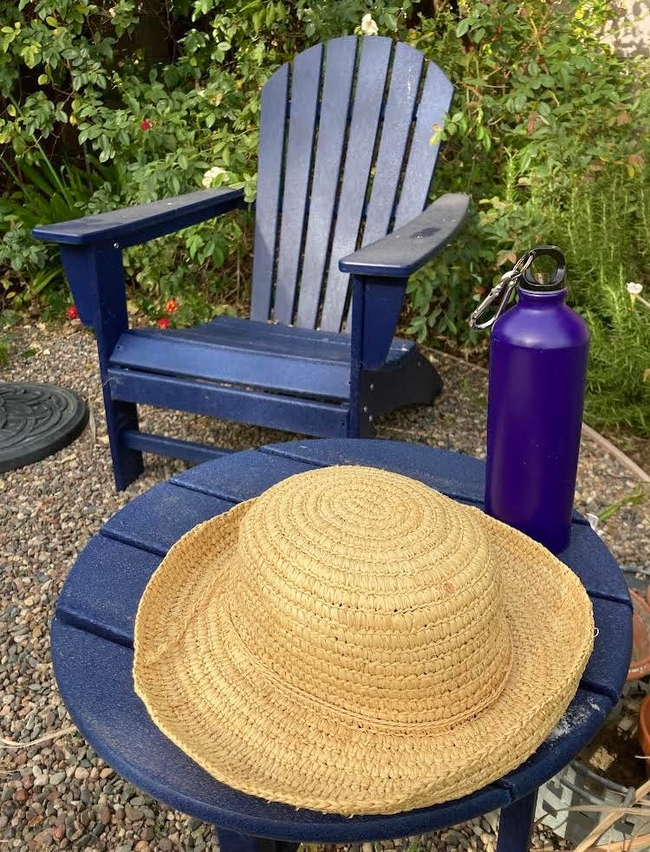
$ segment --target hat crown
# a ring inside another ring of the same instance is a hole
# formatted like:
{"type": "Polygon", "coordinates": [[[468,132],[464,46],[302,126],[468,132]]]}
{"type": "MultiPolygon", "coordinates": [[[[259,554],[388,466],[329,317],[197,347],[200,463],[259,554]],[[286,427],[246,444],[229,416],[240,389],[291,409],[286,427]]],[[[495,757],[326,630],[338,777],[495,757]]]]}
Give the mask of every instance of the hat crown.
{"type": "Polygon", "coordinates": [[[431,730],[451,727],[491,704],[501,692],[509,671],[511,650],[501,591],[501,580],[483,529],[472,511],[412,479],[377,469],[351,466],[318,470],[286,479],[258,498],[240,523],[236,566],[226,598],[237,603],[233,615],[234,627],[248,654],[257,661],[261,675],[272,678],[276,687],[291,692],[296,699],[315,700],[337,709],[344,720],[366,727],[413,727],[431,730]]]}

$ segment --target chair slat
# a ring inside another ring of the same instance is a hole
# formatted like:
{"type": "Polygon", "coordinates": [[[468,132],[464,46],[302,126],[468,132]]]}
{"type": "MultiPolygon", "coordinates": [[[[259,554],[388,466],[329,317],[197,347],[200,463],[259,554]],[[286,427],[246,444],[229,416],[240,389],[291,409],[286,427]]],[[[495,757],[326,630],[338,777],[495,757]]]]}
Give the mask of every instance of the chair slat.
{"type": "MultiPolygon", "coordinates": [[[[156,329],[137,329],[126,332],[116,346],[111,359],[111,364],[127,366],[125,358],[132,357],[134,352],[140,350],[146,358],[150,357],[148,350],[161,350],[173,348],[182,343],[198,348],[209,347],[209,353],[205,356],[208,363],[222,353],[222,358],[230,352],[256,353],[300,359],[349,365],[350,357],[350,339],[348,335],[330,334],[324,341],[314,337],[318,332],[303,329],[295,330],[289,327],[240,319],[238,323],[229,327],[216,323],[209,323],[204,326],[160,332],[156,329]],[[289,330],[289,334],[281,334],[280,329],[289,330]]],[[[216,372],[216,366],[211,367],[216,372]]]]}
{"type": "MultiPolygon", "coordinates": [[[[315,344],[318,351],[327,352],[330,359],[337,360],[336,349],[345,350],[345,358],[349,360],[350,344],[350,336],[347,334],[292,327],[279,324],[257,323],[234,317],[221,316],[204,325],[191,329],[192,333],[206,333],[208,337],[216,333],[224,343],[228,340],[235,342],[241,341],[241,345],[250,345],[246,341],[258,340],[283,342],[285,351],[295,352],[298,347],[315,344]]],[[[415,341],[394,337],[387,355],[386,364],[394,366],[401,362],[416,346],[415,341]]],[[[168,330],[163,334],[168,335],[168,330]]]]}
{"type": "Polygon", "coordinates": [[[343,359],[343,352],[337,346],[333,353],[322,352],[313,347],[311,352],[300,357],[286,351],[275,351],[271,348],[238,348],[222,345],[217,341],[197,340],[181,335],[168,337],[140,334],[132,331],[122,335],[111,360],[111,375],[117,375],[118,368],[164,375],[171,375],[195,378],[208,382],[224,383],[258,388],[281,393],[304,394],[346,401],[349,395],[349,359],[343,359]]]}
{"type": "Polygon", "coordinates": [[[353,35],[328,42],[323,89],[308,225],[305,244],[296,325],[306,328],[315,328],[317,318],[336,200],[345,135],[348,118],[358,41],[353,35]]]}
{"type": "Polygon", "coordinates": [[[338,260],[355,247],[364,204],[375,145],[378,124],[384,97],[385,84],[391,55],[392,42],[388,39],[374,37],[363,40],[357,76],[357,81],[336,222],[333,236],[327,286],[320,325],[323,330],[339,330],[342,322],[349,282],[349,277],[338,270],[338,260]]]}
{"type": "Polygon", "coordinates": [[[293,346],[296,338],[312,341],[319,344],[323,342],[327,345],[338,345],[349,351],[350,343],[349,336],[340,334],[336,332],[323,332],[312,329],[301,328],[297,336],[294,327],[266,322],[256,322],[233,316],[222,315],[201,326],[195,327],[195,331],[204,331],[209,334],[216,333],[225,340],[232,339],[242,339],[242,325],[250,326],[247,332],[250,336],[271,336],[275,339],[284,339],[289,346],[293,346]]]}
{"type": "MultiPolygon", "coordinates": [[[[412,122],[415,112],[423,61],[423,55],[405,43],[399,43],[396,47],[379,149],[375,169],[375,175],[367,211],[362,244],[366,246],[387,234],[395,206],[397,193],[412,122]]],[[[435,159],[433,151],[430,156],[435,159]]]]}
{"type": "Polygon", "coordinates": [[[454,88],[439,67],[431,62],[428,67],[408,157],[408,161],[395,218],[395,229],[414,218],[422,212],[427,200],[435,166],[439,144],[431,144],[435,125],[442,125],[450,104],[454,88]]]}
{"type": "Polygon", "coordinates": [[[306,212],[310,188],[309,183],[320,85],[323,45],[317,45],[297,56],[293,65],[291,88],[291,105],[281,213],[280,237],[273,316],[277,322],[292,324],[306,212]]]}
{"type": "Polygon", "coordinates": [[[270,312],[283,167],[287,93],[288,89],[289,65],[284,65],[268,81],[263,88],[261,100],[260,138],[258,168],[259,172],[256,208],[253,277],[251,305],[251,319],[264,320],[269,318],[270,312]]]}
{"type": "Polygon", "coordinates": [[[193,383],[179,376],[162,375],[112,367],[107,372],[109,388],[115,399],[217,417],[221,414],[226,415],[228,419],[308,435],[345,437],[348,433],[349,407],[348,402],[327,402],[310,398],[274,394],[249,388],[236,387],[232,385],[216,385],[209,382],[193,383]]]}
{"type": "MultiPolygon", "coordinates": [[[[134,329],[125,334],[125,340],[132,336],[148,338],[154,347],[158,345],[155,341],[159,339],[168,341],[183,340],[215,344],[221,348],[274,353],[293,357],[350,364],[350,335],[338,333],[323,333],[316,330],[291,327],[278,324],[266,323],[224,316],[198,327],[160,331],[156,329],[134,329]]],[[[414,341],[396,337],[392,341],[387,357],[387,364],[395,365],[417,346],[414,341]]],[[[120,355],[122,351],[121,340],[111,359],[111,363],[120,363],[120,355]]]]}

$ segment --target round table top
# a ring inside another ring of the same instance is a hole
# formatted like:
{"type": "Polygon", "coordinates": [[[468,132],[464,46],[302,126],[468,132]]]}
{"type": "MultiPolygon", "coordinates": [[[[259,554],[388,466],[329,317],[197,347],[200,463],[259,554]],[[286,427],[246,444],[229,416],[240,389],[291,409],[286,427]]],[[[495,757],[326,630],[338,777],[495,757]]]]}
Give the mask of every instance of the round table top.
{"type": "Polygon", "coordinates": [[[580,577],[592,601],[597,631],[594,649],[575,696],[561,722],[531,758],[503,778],[470,795],[448,803],[389,816],[344,817],[268,802],[235,790],[213,779],[158,730],[132,688],[133,626],[138,604],[147,582],[172,544],[192,527],[258,494],[291,474],[332,464],[366,464],[409,475],[464,503],[483,506],[484,464],[476,459],[422,445],[379,440],[326,439],[285,442],[233,454],[202,464],[150,489],[111,518],[83,550],[65,582],[52,626],[52,657],[60,693],[77,727],[98,754],[125,778],[150,795],[190,815],[240,833],[297,841],[352,842],[406,836],[448,826],[509,805],[532,792],[566,765],[595,734],[618,699],[627,674],[631,647],[631,608],[627,588],[614,558],[582,517],[574,516],[569,547],[558,556],[580,577]]]}

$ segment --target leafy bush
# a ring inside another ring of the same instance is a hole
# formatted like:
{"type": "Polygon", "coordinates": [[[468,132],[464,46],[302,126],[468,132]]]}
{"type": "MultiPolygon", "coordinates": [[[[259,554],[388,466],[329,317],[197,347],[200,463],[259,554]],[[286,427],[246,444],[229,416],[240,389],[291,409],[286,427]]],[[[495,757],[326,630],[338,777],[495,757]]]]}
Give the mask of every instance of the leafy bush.
{"type": "MultiPolygon", "coordinates": [[[[549,240],[550,225],[569,202],[576,181],[591,181],[604,171],[609,178],[623,174],[640,183],[646,181],[647,129],[650,112],[647,59],[621,59],[601,40],[605,24],[614,14],[614,5],[606,1],[595,3],[528,0],[522,4],[494,1],[461,4],[464,15],[457,24],[450,17],[422,20],[421,27],[410,35],[412,43],[438,62],[457,84],[457,94],[449,120],[438,134],[446,143],[436,181],[445,188],[469,192],[479,207],[473,230],[480,236],[469,254],[451,255],[465,285],[465,299],[453,321],[461,329],[473,288],[485,286],[519,254],[535,243],[549,240]]],[[[438,320],[419,312],[411,326],[421,337],[448,331],[438,320]]],[[[569,253],[568,260],[574,279],[586,275],[569,253]]],[[[440,277],[432,294],[448,298],[445,281],[440,277]]],[[[628,243],[644,237],[621,232],[611,235],[628,243]]],[[[466,331],[460,334],[470,342],[466,331]]]]}
{"type": "MultiPolygon", "coordinates": [[[[278,66],[309,44],[353,30],[368,8],[363,0],[329,0],[313,9],[307,2],[249,2],[243,5],[236,0],[167,0],[164,12],[165,25],[154,32],[169,48],[171,62],[152,64],[146,48],[129,49],[148,40],[142,32],[150,22],[136,13],[134,0],[119,0],[109,7],[68,0],[21,0],[18,5],[0,0],[0,47],[0,90],[9,93],[5,118],[0,118],[0,141],[21,165],[42,160],[42,146],[50,146],[56,154],[75,152],[77,163],[88,169],[91,157],[115,167],[113,184],[96,188],[88,204],[89,213],[190,191],[206,184],[241,186],[250,200],[255,194],[260,89],[265,81],[278,66]]],[[[137,286],[133,294],[141,307],[155,316],[169,297],[184,294],[175,321],[204,318],[221,309],[233,275],[238,282],[250,242],[250,217],[240,214],[212,223],[206,223],[148,245],[131,248],[125,258],[126,273],[137,286]]],[[[24,239],[25,229],[8,231],[2,260],[10,256],[27,278],[46,274],[52,263],[53,253],[24,239]]],[[[377,3],[374,13],[378,23],[389,31],[405,35],[406,13],[413,4],[377,3]]],[[[56,221],[56,217],[41,217],[40,222],[56,221]]],[[[23,297],[36,294],[33,286],[23,297]]]]}
{"type": "Polygon", "coordinates": [[[626,286],[628,282],[647,280],[650,245],[648,241],[648,224],[650,220],[650,189],[645,171],[642,179],[619,171],[611,176],[606,173],[591,181],[576,182],[564,208],[556,212],[550,232],[557,243],[565,248],[580,276],[571,274],[569,284],[573,300],[587,321],[591,331],[591,361],[587,379],[586,415],[590,423],[597,426],[612,422],[625,423],[641,433],[650,435],[650,311],[630,299],[626,286]]]}
{"type": "Polygon", "coordinates": [[[63,288],[65,280],[56,246],[36,242],[31,235],[31,229],[40,223],[63,221],[95,211],[94,199],[104,191],[110,191],[115,175],[114,170],[95,163],[91,173],[68,163],[56,168],[36,140],[35,145],[38,161],[33,154],[31,163],[18,160],[13,167],[5,161],[5,166],[13,181],[15,191],[0,200],[0,261],[6,268],[2,286],[2,299],[5,305],[18,308],[38,297],[47,289],[63,288]]]}

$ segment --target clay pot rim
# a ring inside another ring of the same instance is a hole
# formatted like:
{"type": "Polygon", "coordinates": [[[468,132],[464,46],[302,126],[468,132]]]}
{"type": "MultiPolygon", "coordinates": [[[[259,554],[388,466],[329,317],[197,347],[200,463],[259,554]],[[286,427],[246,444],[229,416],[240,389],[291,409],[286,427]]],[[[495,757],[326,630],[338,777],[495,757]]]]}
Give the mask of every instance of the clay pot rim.
{"type": "MultiPolygon", "coordinates": [[[[650,674],[650,653],[644,657],[629,666],[627,680],[637,680],[650,674]]],[[[650,636],[650,627],[646,627],[645,623],[636,612],[637,608],[641,610],[648,616],[648,620],[650,623],[650,606],[646,600],[641,594],[634,590],[630,590],[630,595],[633,601],[634,617],[640,620],[648,635],[650,636]]]]}

